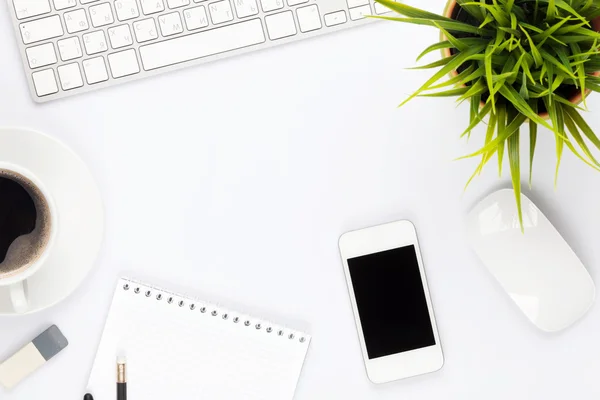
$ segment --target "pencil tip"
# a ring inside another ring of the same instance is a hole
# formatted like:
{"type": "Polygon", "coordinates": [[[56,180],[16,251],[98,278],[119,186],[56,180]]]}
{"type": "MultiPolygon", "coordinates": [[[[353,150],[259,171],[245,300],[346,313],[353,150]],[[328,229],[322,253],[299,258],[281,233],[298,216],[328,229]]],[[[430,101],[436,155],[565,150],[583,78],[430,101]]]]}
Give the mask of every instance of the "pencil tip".
{"type": "Polygon", "coordinates": [[[84,400],[94,400],[92,395],[88,393],[86,395],[85,393],[84,400]]]}

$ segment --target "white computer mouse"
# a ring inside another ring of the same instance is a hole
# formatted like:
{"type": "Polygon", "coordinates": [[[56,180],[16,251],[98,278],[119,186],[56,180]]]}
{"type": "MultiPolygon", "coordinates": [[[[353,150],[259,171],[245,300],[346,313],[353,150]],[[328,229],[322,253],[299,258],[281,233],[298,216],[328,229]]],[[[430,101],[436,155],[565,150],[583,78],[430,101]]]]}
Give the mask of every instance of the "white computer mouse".
{"type": "Polygon", "coordinates": [[[522,205],[524,232],[521,231],[513,189],[504,189],[491,194],[474,207],[468,216],[467,226],[469,239],[475,251],[483,263],[530,321],[543,331],[554,332],[564,329],[571,325],[586,313],[593,303],[595,296],[595,286],[588,272],[577,256],[550,222],[531,200],[522,194],[522,205]]]}

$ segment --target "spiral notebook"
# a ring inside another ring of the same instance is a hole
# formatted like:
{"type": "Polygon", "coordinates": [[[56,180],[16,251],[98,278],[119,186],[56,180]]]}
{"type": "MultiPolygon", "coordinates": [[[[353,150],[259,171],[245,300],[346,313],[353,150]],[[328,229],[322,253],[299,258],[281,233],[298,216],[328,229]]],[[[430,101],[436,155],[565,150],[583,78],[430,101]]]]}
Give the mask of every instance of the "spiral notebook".
{"type": "Polygon", "coordinates": [[[292,399],[308,349],[311,337],[307,334],[230,310],[196,299],[176,294],[160,288],[123,278],[119,280],[88,384],[88,391],[98,400],[115,399],[116,357],[123,354],[127,360],[128,397],[135,399],[186,399],[235,400],[270,399],[279,400],[292,399]]]}

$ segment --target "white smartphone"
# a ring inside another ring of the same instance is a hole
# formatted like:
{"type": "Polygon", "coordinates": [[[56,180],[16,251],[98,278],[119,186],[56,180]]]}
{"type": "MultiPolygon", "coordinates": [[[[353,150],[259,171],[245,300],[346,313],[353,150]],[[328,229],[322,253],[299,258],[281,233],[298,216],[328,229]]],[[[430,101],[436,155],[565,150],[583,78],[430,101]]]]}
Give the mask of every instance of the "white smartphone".
{"type": "Polygon", "coordinates": [[[420,250],[414,225],[408,221],[399,221],[343,234],[339,241],[339,245],[367,374],[372,383],[383,383],[439,370],[443,366],[444,360],[420,250]]]}

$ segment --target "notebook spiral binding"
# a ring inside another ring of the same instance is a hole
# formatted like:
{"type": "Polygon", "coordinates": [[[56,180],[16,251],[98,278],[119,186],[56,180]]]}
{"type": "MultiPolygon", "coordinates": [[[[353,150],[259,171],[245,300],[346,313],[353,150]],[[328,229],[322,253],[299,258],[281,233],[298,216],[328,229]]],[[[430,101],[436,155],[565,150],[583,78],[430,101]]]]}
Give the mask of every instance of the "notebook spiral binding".
{"type": "MultiPolygon", "coordinates": [[[[122,290],[127,291],[131,290],[136,295],[143,295],[148,298],[153,297],[155,301],[162,301],[167,295],[166,302],[173,305],[175,295],[156,288],[150,288],[138,283],[131,282],[123,284],[122,290]]],[[[203,306],[199,308],[200,314],[207,314],[213,317],[221,316],[221,320],[229,320],[230,315],[226,312],[220,313],[217,306],[211,306],[209,307],[203,306]]],[[[282,328],[276,328],[267,324],[263,332],[270,333],[276,330],[276,335],[280,337],[287,337],[288,341],[296,339],[296,335],[292,332],[287,332],[282,328]]],[[[247,317],[243,322],[242,326],[249,327],[253,326],[255,330],[263,330],[263,322],[255,321],[250,320],[254,318],[247,317]]],[[[188,306],[190,311],[195,311],[198,305],[192,299],[188,306]]],[[[175,305],[179,307],[187,306],[185,300],[179,300],[175,305]]],[[[231,319],[232,323],[237,324],[243,321],[237,316],[231,319]]],[[[307,340],[303,335],[298,338],[299,343],[303,343],[307,340]]],[[[178,295],[176,297],[182,297],[178,295]]]]}

